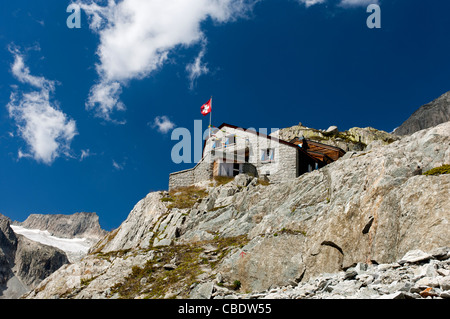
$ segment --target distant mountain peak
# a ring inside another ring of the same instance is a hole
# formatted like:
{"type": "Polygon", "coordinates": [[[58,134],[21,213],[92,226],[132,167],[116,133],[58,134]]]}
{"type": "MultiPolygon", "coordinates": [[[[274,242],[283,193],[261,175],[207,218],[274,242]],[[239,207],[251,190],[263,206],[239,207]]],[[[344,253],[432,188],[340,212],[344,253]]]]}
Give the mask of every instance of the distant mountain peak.
{"type": "Polygon", "coordinates": [[[71,215],[55,214],[30,214],[24,222],[15,222],[14,224],[30,229],[38,229],[43,231],[47,231],[54,236],[65,238],[82,238],[93,239],[95,242],[106,234],[106,230],[101,229],[98,216],[96,213],[87,213],[83,212],[81,213],[76,213],[71,215]]]}
{"type": "Polygon", "coordinates": [[[394,130],[393,134],[398,135],[410,135],[418,131],[432,127],[445,122],[450,121],[450,91],[445,93],[433,101],[422,106],[417,110],[400,126],[394,130]]]}

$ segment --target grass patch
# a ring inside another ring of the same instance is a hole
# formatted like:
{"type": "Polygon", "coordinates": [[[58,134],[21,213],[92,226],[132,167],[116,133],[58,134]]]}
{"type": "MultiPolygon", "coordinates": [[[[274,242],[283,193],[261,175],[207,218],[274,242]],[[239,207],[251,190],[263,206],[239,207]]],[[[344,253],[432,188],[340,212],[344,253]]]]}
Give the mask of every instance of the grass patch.
{"type": "Polygon", "coordinates": [[[270,183],[268,180],[264,179],[262,179],[258,178],[257,183],[257,185],[267,186],[271,184],[270,183]]]}
{"type": "Polygon", "coordinates": [[[234,180],[234,177],[224,176],[214,176],[214,181],[216,182],[216,186],[221,186],[226,184],[234,180]]]}
{"type": "Polygon", "coordinates": [[[232,288],[234,290],[239,290],[241,286],[241,282],[239,280],[235,280],[233,283],[232,288]]]}
{"type": "Polygon", "coordinates": [[[106,236],[101,239],[91,248],[92,252],[90,253],[94,254],[100,252],[106,245],[107,244],[113,240],[117,234],[119,230],[119,228],[109,232],[106,236]]]}
{"type": "Polygon", "coordinates": [[[89,285],[93,280],[97,278],[97,276],[93,277],[85,278],[81,278],[80,281],[80,285],[81,287],[85,287],[89,285]]]}
{"type": "Polygon", "coordinates": [[[208,195],[207,191],[203,188],[196,186],[188,186],[186,187],[181,187],[174,189],[169,192],[169,196],[161,198],[161,202],[171,202],[168,206],[169,209],[176,208],[180,209],[191,208],[198,201],[204,198],[208,195]]]}
{"type": "Polygon", "coordinates": [[[97,257],[111,262],[111,260],[118,257],[122,257],[126,255],[127,253],[131,251],[131,249],[123,249],[125,250],[121,250],[106,252],[96,252],[92,254],[96,254],[97,257]]]}
{"type": "Polygon", "coordinates": [[[306,236],[306,231],[301,230],[297,230],[286,228],[283,227],[280,231],[280,234],[297,235],[302,234],[300,235],[306,236]]]}
{"type": "Polygon", "coordinates": [[[230,205],[222,205],[224,206],[219,206],[212,209],[211,208],[210,212],[218,211],[217,210],[228,207],[230,205]]]}
{"type": "Polygon", "coordinates": [[[147,262],[143,267],[134,266],[130,275],[121,283],[115,285],[110,292],[114,293],[118,293],[120,298],[125,299],[132,299],[138,296],[143,296],[146,298],[163,298],[169,291],[176,292],[178,298],[188,298],[190,293],[190,286],[198,281],[197,277],[203,273],[202,266],[208,266],[213,270],[217,265],[228,253],[232,247],[243,247],[248,241],[246,235],[226,238],[216,238],[212,240],[180,245],[162,247],[155,250],[155,257],[147,262]],[[205,250],[205,246],[211,246],[217,247],[215,261],[211,262],[206,258],[200,256],[205,250]],[[176,268],[172,270],[167,270],[162,267],[165,264],[170,263],[173,258],[176,258],[176,268]]]}
{"type": "Polygon", "coordinates": [[[446,174],[450,174],[450,165],[446,164],[432,169],[431,169],[423,173],[423,175],[432,176],[446,174]]]}
{"type": "Polygon", "coordinates": [[[201,274],[199,255],[203,250],[199,247],[184,245],[178,246],[168,246],[163,249],[157,250],[156,256],[145,264],[144,267],[133,266],[131,274],[122,282],[112,287],[112,292],[119,294],[120,298],[125,299],[132,299],[139,295],[145,295],[146,298],[163,298],[169,290],[168,287],[172,287],[179,282],[187,293],[191,284],[195,282],[198,275],[201,274]],[[165,270],[162,266],[170,262],[176,255],[181,261],[175,270],[165,270]]]}
{"type": "Polygon", "coordinates": [[[228,254],[230,248],[238,247],[241,248],[245,246],[249,241],[246,235],[241,235],[241,236],[221,238],[222,237],[216,237],[214,240],[210,241],[213,245],[217,245],[218,256],[217,261],[211,263],[211,268],[215,268],[220,261],[228,254]]]}

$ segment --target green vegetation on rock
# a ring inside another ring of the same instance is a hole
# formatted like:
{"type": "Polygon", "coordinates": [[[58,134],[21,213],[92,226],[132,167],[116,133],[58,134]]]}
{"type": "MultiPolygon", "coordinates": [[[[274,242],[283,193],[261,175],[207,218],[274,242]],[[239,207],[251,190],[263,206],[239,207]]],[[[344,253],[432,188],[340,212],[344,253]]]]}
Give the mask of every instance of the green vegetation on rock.
{"type": "Polygon", "coordinates": [[[217,237],[209,241],[204,241],[187,244],[182,244],[164,247],[151,250],[154,256],[151,260],[147,261],[144,267],[134,266],[130,275],[121,283],[116,284],[112,289],[113,294],[118,293],[120,298],[127,299],[134,298],[138,296],[146,298],[164,298],[173,291],[178,298],[185,298],[189,297],[190,287],[199,281],[198,277],[205,273],[205,269],[211,270],[215,268],[219,263],[230,251],[233,247],[242,247],[249,241],[246,236],[238,236],[234,237],[217,237]],[[206,254],[213,256],[213,258],[207,258],[206,254]]]}
{"type": "Polygon", "coordinates": [[[450,174],[450,165],[446,164],[447,165],[442,165],[442,166],[431,169],[423,173],[423,175],[429,175],[427,176],[435,175],[450,174]]]}
{"type": "Polygon", "coordinates": [[[203,188],[195,186],[188,186],[186,187],[181,187],[174,189],[169,192],[169,197],[164,197],[160,200],[163,202],[171,202],[168,206],[169,209],[176,208],[180,209],[191,208],[195,203],[208,195],[207,191],[203,188]]]}

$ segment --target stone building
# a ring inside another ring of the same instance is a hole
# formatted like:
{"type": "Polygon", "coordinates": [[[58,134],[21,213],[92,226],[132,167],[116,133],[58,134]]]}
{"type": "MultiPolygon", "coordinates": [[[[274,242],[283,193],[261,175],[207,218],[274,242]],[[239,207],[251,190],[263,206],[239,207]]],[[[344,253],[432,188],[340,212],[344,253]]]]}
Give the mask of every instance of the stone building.
{"type": "MultiPolygon", "coordinates": [[[[328,155],[318,156],[320,152],[320,143],[315,142],[313,152],[309,153],[307,140],[299,139],[289,142],[277,138],[277,134],[267,135],[251,129],[245,129],[232,125],[224,123],[213,131],[211,135],[204,143],[202,159],[193,168],[177,172],[171,173],[169,179],[169,190],[179,187],[191,185],[203,181],[212,179],[216,176],[234,176],[244,173],[258,177],[266,177],[272,183],[295,178],[302,174],[322,167],[332,161],[328,155]]],[[[333,148],[340,156],[345,153],[341,149],[333,148]]],[[[330,146],[324,144],[324,150],[330,153],[330,146]]]]}

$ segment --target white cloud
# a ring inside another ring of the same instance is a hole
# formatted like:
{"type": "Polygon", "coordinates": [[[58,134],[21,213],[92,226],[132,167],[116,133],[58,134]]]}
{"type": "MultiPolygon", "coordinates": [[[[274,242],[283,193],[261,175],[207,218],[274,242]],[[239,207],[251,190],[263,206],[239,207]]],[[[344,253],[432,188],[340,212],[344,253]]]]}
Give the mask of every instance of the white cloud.
{"type": "Polygon", "coordinates": [[[175,124],[172,122],[170,120],[167,116],[157,116],[154,120],[152,126],[152,127],[157,129],[160,133],[166,134],[175,127],[175,124]]]}
{"type": "Polygon", "coordinates": [[[47,91],[54,91],[55,87],[55,82],[47,80],[43,77],[34,76],[30,74],[29,68],[24,64],[24,58],[17,49],[10,48],[10,52],[14,55],[15,59],[13,64],[11,67],[11,71],[16,78],[18,80],[23,83],[32,85],[37,88],[46,90],[47,91]]]}
{"type": "Polygon", "coordinates": [[[20,148],[18,151],[18,159],[25,158],[32,158],[33,156],[29,154],[25,153],[24,154],[20,148]]]}
{"type": "Polygon", "coordinates": [[[91,152],[90,149],[85,149],[87,150],[81,150],[80,161],[82,161],[86,158],[97,154],[91,152]]]}
{"type": "Polygon", "coordinates": [[[47,164],[51,164],[58,157],[62,155],[71,156],[69,155],[71,141],[77,133],[75,121],[68,118],[58,107],[56,102],[52,101],[50,96],[53,92],[55,88],[55,82],[36,76],[30,74],[29,68],[25,65],[23,56],[18,51],[9,49],[14,56],[14,62],[11,67],[12,74],[21,82],[32,86],[38,89],[27,93],[22,93],[18,91],[17,87],[10,97],[10,101],[7,105],[10,117],[16,121],[19,135],[24,139],[30,149],[26,152],[19,150],[18,157],[31,157],[40,162],[47,164]]]}
{"type": "Polygon", "coordinates": [[[191,91],[193,89],[195,85],[195,81],[202,75],[207,74],[209,71],[207,65],[202,62],[205,52],[205,47],[204,45],[196,58],[193,63],[187,65],[186,68],[187,73],[188,71],[188,76],[190,83],[190,87],[191,91]]]}
{"type": "MultiPolygon", "coordinates": [[[[112,121],[110,114],[115,110],[121,111],[125,110],[125,106],[120,100],[120,95],[122,91],[121,84],[117,82],[100,82],[92,87],[85,107],[89,110],[94,110],[97,116],[112,121]]],[[[125,122],[121,122],[122,124],[125,122]]]]}
{"type": "Polygon", "coordinates": [[[299,2],[305,4],[306,7],[312,6],[313,5],[320,4],[325,2],[325,0],[299,0],[299,2]]]}
{"type": "Polygon", "coordinates": [[[99,82],[91,88],[90,95],[86,103],[87,109],[95,109],[97,116],[110,120],[113,112],[117,110],[123,110],[124,106],[120,99],[121,88],[130,80],[144,78],[159,68],[167,61],[169,53],[174,49],[181,47],[187,47],[202,41],[205,37],[201,29],[201,23],[209,18],[218,24],[234,20],[245,15],[258,0],[124,0],[119,2],[109,0],[107,5],[100,6],[91,0],[78,0],[77,4],[86,12],[90,20],[90,28],[99,35],[100,43],[97,49],[99,62],[96,66],[96,70],[99,76],[99,82]],[[111,95],[101,94],[109,91],[111,95]]]}
{"type": "Polygon", "coordinates": [[[119,170],[123,170],[124,168],[124,164],[120,164],[118,163],[114,160],[113,159],[112,164],[114,168],[114,169],[119,170]]]}

